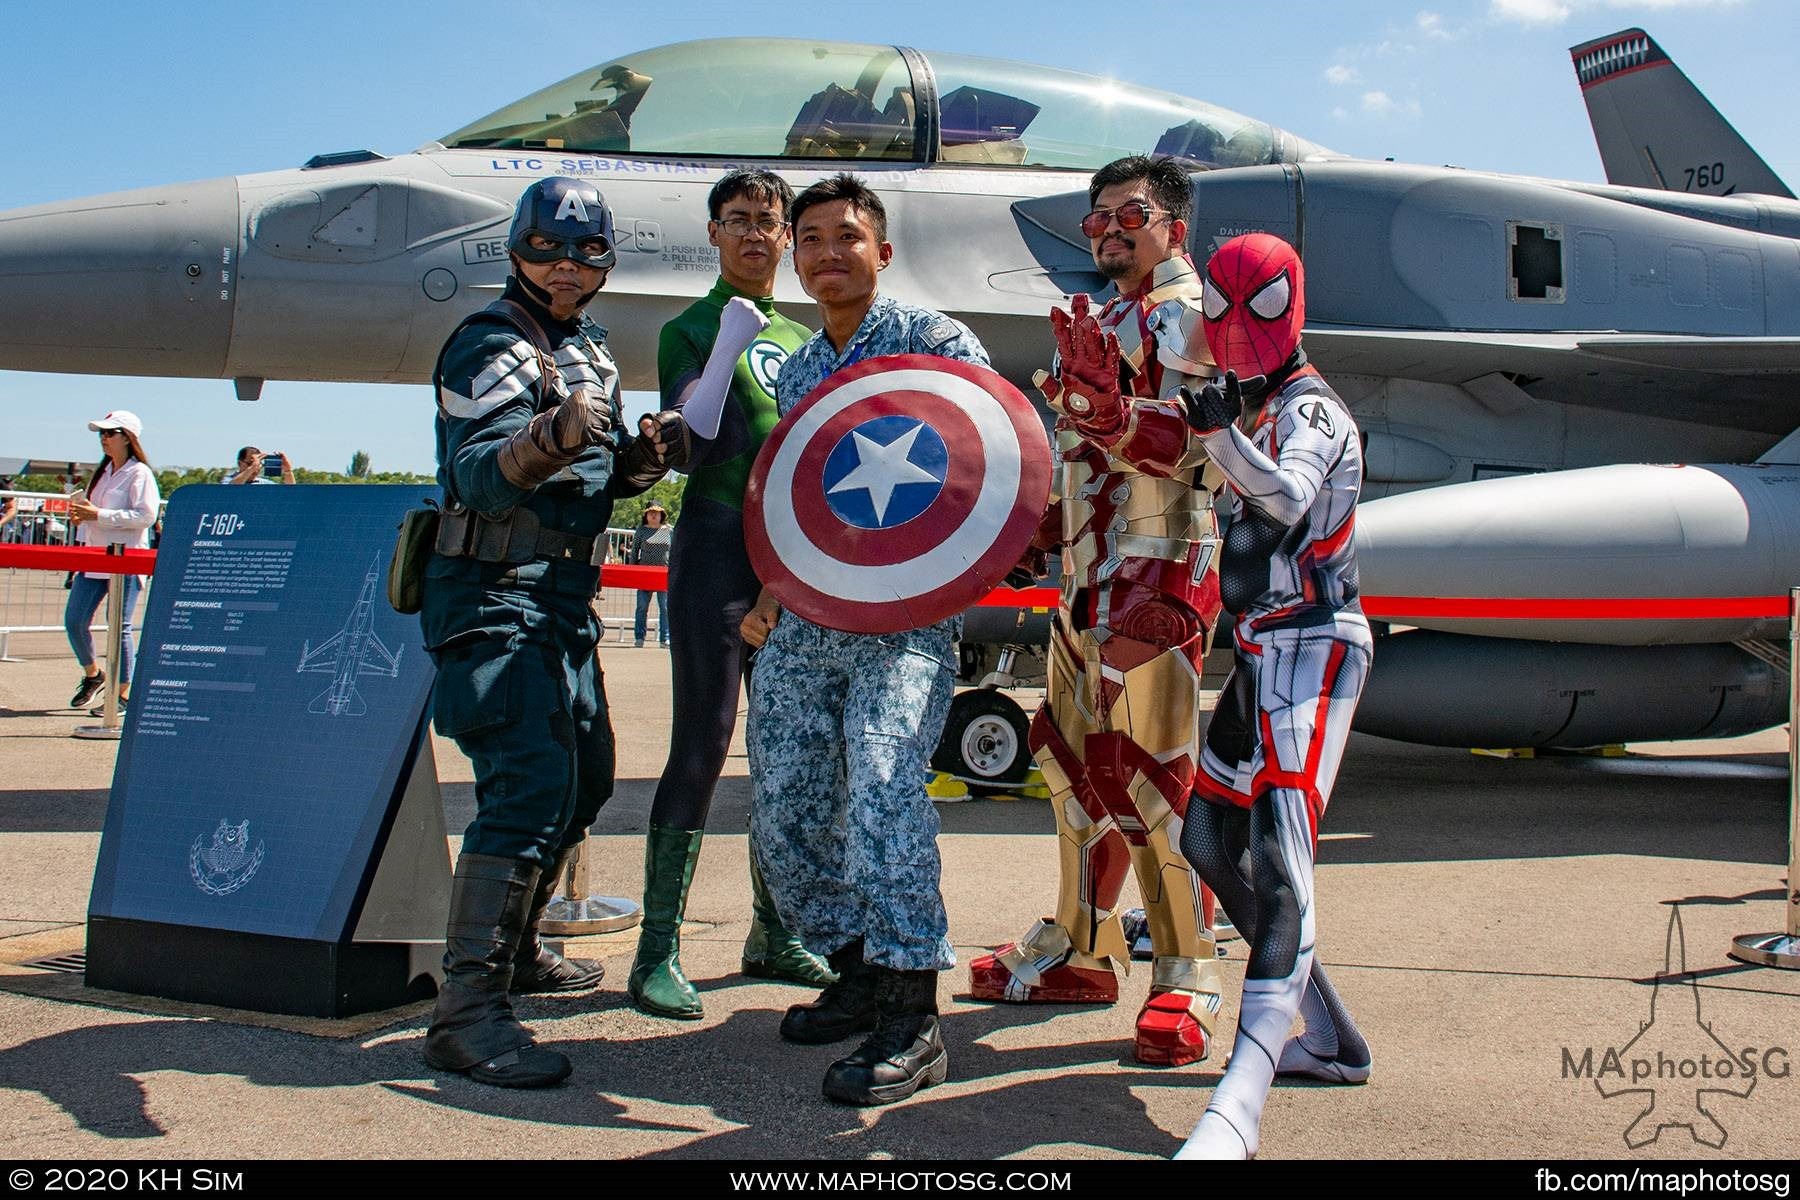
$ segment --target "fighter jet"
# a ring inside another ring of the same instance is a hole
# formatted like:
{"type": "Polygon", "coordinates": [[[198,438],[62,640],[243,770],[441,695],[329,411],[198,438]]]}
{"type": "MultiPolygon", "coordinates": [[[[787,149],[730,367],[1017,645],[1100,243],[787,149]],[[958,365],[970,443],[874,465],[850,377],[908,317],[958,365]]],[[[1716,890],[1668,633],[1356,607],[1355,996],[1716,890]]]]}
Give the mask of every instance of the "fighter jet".
{"type": "MultiPolygon", "coordinates": [[[[1494,628],[1429,630],[1423,598],[1641,598],[1648,577],[1662,598],[1767,595],[1766,578],[1719,579],[1659,543],[1627,559],[1606,550],[1628,531],[1589,519],[1610,479],[1557,471],[1652,461],[1750,463],[1800,425],[1800,204],[1774,197],[1715,197],[1350,159],[1281,129],[1191,98],[1048,68],[891,46],[726,38],[645,50],[584,71],[406,155],[325,154],[298,169],[0,212],[0,299],[15,318],[0,328],[0,368],[232,378],[252,398],[265,378],[423,381],[449,328],[502,286],[510,205],[527,179],[563,173],[597,178],[616,212],[620,262],[599,305],[618,347],[651,346],[660,326],[710,286],[716,260],[704,237],[704,194],[724,171],[750,162],[781,170],[797,188],[842,168],[862,172],[884,197],[899,254],[883,289],[964,319],[991,349],[997,369],[1022,385],[1051,355],[1045,311],[1077,291],[1104,292],[1078,227],[1089,172],[1124,153],[1171,153],[1193,164],[1195,258],[1236,233],[1265,228],[1293,241],[1307,261],[1310,355],[1354,408],[1366,441],[1365,590],[1409,604],[1370,613],[1420,628],[1387,638],[1365,707],[1371,728],[1412,740],[1472,744],[1454,700],[1471,695],[1475,651],[1532,639],[1605,645],[1591,621],[1511,616],[1494,628]],[[1551,519],[1501,528],[1487,502],[1397,510],[1403,492],[1500,486],[1545,490],[1551,519]],[[127,299],[109,323],[88,327],[59,319],[98,282],[127,299]],[[1397,706],[1381,700],[1383,671],[1412,688],[1397,706]],[[1584,594],[1563,596],[1571,571],[1584,594]]],[[[1762,618],[1727,626],[1690,621],[1677,629],[1725,655],[1685,685],[1724,718],[1686,727],[1684,736],[1716,735],[1779,721],[1773,702],[1731,708],[1727,697],[1766,690],[1775,668],[1730,643],[1769,638],[1775,624],[1762,618]]],[[[1743,485],[1777,514],[1742,531],[1743,561],[1766,561],[1800,520],[1796,474],[1765,464],[1743,485]]],[[[1633,688],[1646,668],[1621,671],[1609,652],[1578,659],[1554,646],[1548,691],[1570,713],[1586,692],[1633,688]]],[[[1473,745],[1546,745],[1593,728],[1501,704],[1473,745]]],[[[1669,735],[1654,721],[1608,724],[1606,741],[1669,735]]],[[[623,354],[626,386],[652,386],[650,356],[623,354]]],[[[776,298],[799,320],[813,314],[785,273],[776,298]]],[[[1505,698],[1515,687],[1509,658],[1480,698],[1505,698]]],[[[1664,628],[1638,624],[1638,641],[1666,641],[1664,628]]],[[[1800,460],[1793,438],[1769,462],[1800,460]]],[[[1658,529],[1688,529],[1680,507],[1658,529]]]]}
{"type": "Polygon", "coordinates": [[[333,683],[309,703],[308,712],[315,714],[360,716],[367,712],[367,704],[358,690],[356,680],[362,675],[397,677],[399,654],[388,649],[373,629],[374,610],[383,565],[378,554],[372,561],[362,583],[358,598],[343,627],[315,649],[305,642],[296,673],[320,672],[333,674],[333,683]]]}
{"type": "MultiPolygon", "coordinates": [[[[406,154],[323,153],[297,169],[141,190],[0,213],[0,369],[229,378],[250,398],[265,379],[421,382],[429,379],[440,346],[457,321],[498,294],[508,270],[504,239],[517,195],[531,179],[556,173],[596,179],[614,211],[620,260],[596,309],[620,354],[625,388],[655,388],[653,348],[661,326],[711,287],[718,257],[706,238],[706,192],[726,171],[751,162],[780,169],[798,189],[838,169],[867,172],[889,208],[891,236],[901,250],[883,288],[966,320],[994,353],[998,370],[1023,382],[1050,354],[1045,311],[1073,291],[1101,289],[1085,243],[1047,234],[1011,210],[1015,201],[1069,192],[1099,165],[1124,154],[1162,149],[1208,166],[1294,162],[1323,148],[1252,119],[1185,97],[1049,68],[886,46],[744,38],[685,42],[626,56],[570,77],[406,154]],[[99,289],[120,298],[100,330],[78,331],[63,317],[99,289]]],[[[816,320],[814,306],[785,271],[777,295],[797,319],[816,320]]]]}

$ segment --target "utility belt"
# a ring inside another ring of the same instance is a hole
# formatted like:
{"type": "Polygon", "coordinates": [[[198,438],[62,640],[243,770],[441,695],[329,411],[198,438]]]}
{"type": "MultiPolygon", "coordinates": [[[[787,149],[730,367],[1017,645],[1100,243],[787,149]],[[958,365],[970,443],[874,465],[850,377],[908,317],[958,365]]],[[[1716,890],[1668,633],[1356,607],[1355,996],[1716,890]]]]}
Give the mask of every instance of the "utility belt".
{"type": "Polygon", "coordinates": [[[520,505],[495,518],[461,507],[447,509],[440,515],[434,550],[440,555],[451,558],[472,558],[483,562],[526,563],[538,558],[578,561],[599,567],[606,548],[605,537],[594,538],[544,528],[537,513],[520,505]]]}

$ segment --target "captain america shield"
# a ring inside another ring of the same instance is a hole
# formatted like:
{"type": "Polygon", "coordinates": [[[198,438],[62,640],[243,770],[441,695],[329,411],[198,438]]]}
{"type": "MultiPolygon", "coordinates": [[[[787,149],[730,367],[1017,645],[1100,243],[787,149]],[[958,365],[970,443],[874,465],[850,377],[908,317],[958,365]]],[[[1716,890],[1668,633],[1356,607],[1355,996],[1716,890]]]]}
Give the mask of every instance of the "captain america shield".
{"type": "Polygon", "coordinates": [[[1052,461],[1045,430],[1030,402],[1004,378],[986,367],[919,353],[875,357],[833,373],[787,414],[765,440],[752,470],[745,500],[745,534],[749,556],[758,576],[784,606],[814,623],[854,633],[885,633],[926,626],[963,611],[995,587],[1017,562],[1047,509],[1052,461]]]}

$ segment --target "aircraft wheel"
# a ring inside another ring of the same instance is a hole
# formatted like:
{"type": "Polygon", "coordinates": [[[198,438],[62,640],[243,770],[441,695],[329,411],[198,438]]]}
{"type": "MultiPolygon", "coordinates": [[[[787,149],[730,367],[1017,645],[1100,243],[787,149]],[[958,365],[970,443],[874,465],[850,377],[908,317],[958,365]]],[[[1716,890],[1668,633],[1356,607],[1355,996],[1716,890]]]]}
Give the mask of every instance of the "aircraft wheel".
{"type": "Polygon", "coordinates": [[[1029,722],[1022,708],[1010,698],[995,690],[976,689],[962,692],[953,698],[943,735],[931,760],[934,768],[957,776],[972,784],[998,787],[1023,782],[1033,763],[1027,739],[1029,722]]]}

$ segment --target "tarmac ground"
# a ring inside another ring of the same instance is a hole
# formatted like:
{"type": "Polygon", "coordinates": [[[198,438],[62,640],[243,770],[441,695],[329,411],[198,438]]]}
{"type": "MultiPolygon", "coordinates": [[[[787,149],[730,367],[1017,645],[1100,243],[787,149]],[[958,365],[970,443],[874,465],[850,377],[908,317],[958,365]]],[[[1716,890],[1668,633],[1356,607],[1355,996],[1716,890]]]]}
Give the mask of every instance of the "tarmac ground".
{"type": "MultiPolygon", "coordinates": [[[[597,994],[523,1000],[524,1019],[577,1064],[570,1084],[544,1092],[501,1091],[430,1071],[420,1059],[424,1006],[347,1022],[277,1022],[144,998],[93,995],[74,977],[22,964],[79,949],[117,744],[69,737],[87,718],[62,708],[77,674],[60,634],[15,635],[0,670],[0,1158],[854,1158],[1167,1157],[1182,1143],[1222,1072],[1234,1025],[1245,950],[1229,942],[1223,1038],[1207,1062],[1171,1070],[1135,1064],[1129,1039],[1149,970],[1133,970],[1116,1007],[986,1005],[967,999],[967,959],[1018,934],[1053,904],[1056,857],[1052,815],[1043,801],[982,799],[941,807],[945,892],[960,965],[941,980],[951,1080],[887,1109],[837,1108],[818,1093],[825,1066],[849,1047],[790,1047],[775,1035],[781,1012],[806,993],[742,977],[737,960],[749,917],[745,840],[749,783],[740,745],[727,764],[691,898],[682,961],[706,1000],[702,1021],[672,1022],[637,1014],[623,994],[635,934],[575,940],[572,951],[605,960],[608,978],[597,994]]],[[[1792,1159],[1800,1145],[1794,1060],[1800,1044],[1800,975],[1740,964],[1725,956],[1733,936],[1782,928],[1789,798],[1784,728],[1733,741],[1633,746],[1629,756],[1504,759],[1353,737],[1318,848],[1319,953],[1375,1050],[1374,1078],[1361,1088],[1279,1082],[1263,1120],[1263,1157],[1479,1157],[1792,1159]]],[[[620,748],[619,790],[593,830],[593,890],[633,898],[640,894],[645,818],[667,747],[667,654],[609,643],[604,658],[620,748]]],[[[448,828],[459,832],[474,811],[469,765],[450,742],[435,742],[448,828]]]]}

